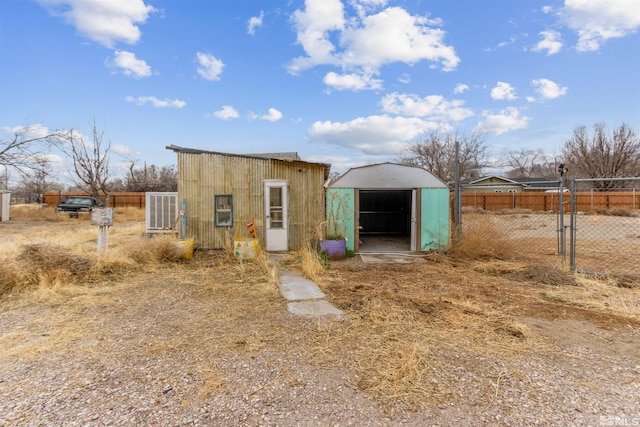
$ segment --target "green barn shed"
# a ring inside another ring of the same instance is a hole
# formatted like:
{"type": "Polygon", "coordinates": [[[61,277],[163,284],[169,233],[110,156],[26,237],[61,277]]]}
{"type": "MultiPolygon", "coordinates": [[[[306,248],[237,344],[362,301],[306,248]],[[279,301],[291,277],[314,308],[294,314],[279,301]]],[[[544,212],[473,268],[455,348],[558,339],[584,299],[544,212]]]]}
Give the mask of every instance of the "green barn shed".
{"type": "Polygon", "coordinates": [[[327,219],[334,219],[342,223],[348,250],[360,253],[391,252],[416,252],[445,249],[449,246],[450,230],[450,190],[445,183],[425,169],[415,166],[391,163],[380,163],[350,169],[327,187],[327,219]]]}

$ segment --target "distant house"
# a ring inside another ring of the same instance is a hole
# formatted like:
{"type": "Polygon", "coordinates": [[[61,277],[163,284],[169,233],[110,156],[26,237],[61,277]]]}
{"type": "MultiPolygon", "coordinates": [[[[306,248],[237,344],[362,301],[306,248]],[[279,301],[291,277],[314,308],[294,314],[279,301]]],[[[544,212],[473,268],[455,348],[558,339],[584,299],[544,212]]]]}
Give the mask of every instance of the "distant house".
{"type": "Polygon", "coordinates": [[[382,163],[352,168],[327,187],[327,218],[337,217],[346,224],[347,249],[356,252],[402,252],[416,252],[447,248],[449,244],[450,225],[449,216],[450,191],[448,186],[433,174],[417,166],[389,163],[382,163]],[[341,200],[343,206],[348,207],[342,212],[331,212],[337,209],[333,199],[341,200]]]}
{"type": "Polygon", "coordinates": [[[500,176],[492,175],[482,177],[462,185],[462,192],[531,192],[557,191],[559,186],[559,181],[550,181],[545,178],[508,178],[500,176]]]}
{"type": "Polygon", "coordinates": [[[301,249],[325,218],[324,203],[324,184],[329,177],[330,165],[303,161],[296,153],[234,154],[192,149],[172,145],[165,148],[177,153],[178,183],[178,204],[184,212],[184,230],[180,230],[185,237],[194,240],[197,248],[224,248],[233,237],[241,217],[240,230],[245,233],[247,223],[253,219],[261,245],[267,251],[284,251],[301,249]]]}

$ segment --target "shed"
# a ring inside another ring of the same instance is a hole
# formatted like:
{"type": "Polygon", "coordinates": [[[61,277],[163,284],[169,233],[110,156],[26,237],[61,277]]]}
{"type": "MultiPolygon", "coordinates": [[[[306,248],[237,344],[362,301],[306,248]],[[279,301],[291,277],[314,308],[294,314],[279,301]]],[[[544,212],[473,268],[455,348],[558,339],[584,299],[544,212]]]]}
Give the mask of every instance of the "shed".
{"type": "Polygon", "coordinates": [[[0,221],[8,221],[10,218],[10,202],[11,192],[6,190],[0,190],[0,221]]]}
{"type": "Polygon", "coordinates": [[[450,190],[444,182],[426,170],[417,166],[389,163],[380,163],[350,169],[327,188],[327,218],[338,218],[346,224],[347,250],[358,252],[416,252],[447,248],[449,244],[450,221],[449,216],[450,190]],[[339,203],[342,211],[336,210],[339,203]],[[334,200],[340,200],[337,205],[334,200]]]}
{"type": "Polygon", "coordinates": [[[171,146],[165,147],[177,153],[178,185],[178,203],[185,216],[180,223],[182,237],[194,239],[196,248],[226,248],[232,239],[240,219],[240,231],[245,232],[247,223],[253,220],[261,246],[268,251],[300,250],[314,234],[318,226],[324,219],[324,184],[329,177],[330,165],[303,161],[296,153],[234,154],[171,146]]]}

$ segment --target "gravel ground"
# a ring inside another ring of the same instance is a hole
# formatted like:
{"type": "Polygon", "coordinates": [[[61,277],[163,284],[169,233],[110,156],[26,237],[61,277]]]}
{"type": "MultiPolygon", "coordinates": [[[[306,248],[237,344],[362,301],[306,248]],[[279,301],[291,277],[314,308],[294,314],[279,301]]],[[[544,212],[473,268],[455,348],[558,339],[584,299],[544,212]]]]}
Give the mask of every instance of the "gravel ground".
{"type": "MultiPolygon", "coordinates": [[[[453,340],[431,350],[434,359],[449,361],[445,369],[436,369],[429,376],[428,386],[445,398],[426,401],[418,407],[403,406],[401,394],[382,401],[358,385],[360,356],[345,348],[338,356],[342,363],[330,363],[309,341],[320,342],[329,325],[335,332],[351,328],[351,312],[334,321],[296,316],[286,311],[286,300],[277,294],[257,293],[247,278],[225,277],[237,290],[237,295],[208,287],[207,283],[222,280],[213,270],[193,276],[188,264],[161,269],[153,275],[130,276],[121,283],[78,291],[62,300],[41,300],[17,296],[0,300],[0,426],[365,426],[468,426],[489,425],[530,426],[640,425],[640,322],[618,320],[609,327],[574,318],[564,321],[530,317],[520,319],[548,339],[549,347],[508,357],[468,350],[465,342],[453,340]]],[[[367,266],[372,284],[381,276],[373,267],[367,266]]],[[[568,308],[558,305],[558,317],[568,308]]],[[[436,291],[445,292],[444,285],[436,291]]]]}
{"type": "MultiPolygon", "coordinates": [[[[638,327],[594,337],[593,344],[569,345],[557,352],[506,359],[466,354],[462,345],[451,364],[452,369],[439,372],[431,381],[447,390],[448,400],[416,411],[389,409],[356,387],[357,375],[353,370],[309,363],[314,357],[295,345],[320,327],[318,321],[289,315],[283,307],[268,315],[270,324],[279,322],[289,340],[282,344],[211,355],[188,346],[176,346],[154,351],[147,341],[154,330],[168,328],[166,322],[191,302],[181,293],[173,302],[163,294],[162,306],[167,310],[162,317],[148,316],[145,323],[132,306],[136,299],[123,300],[107,314],[105,308],[83,313],[90,322],[103,322],[95,333],[81,334],[64,348],[38,349],[37,340],[44,340],[58,328],[40,322],[48,316],[58,317],[64,307],[48,309],[25,308],[2,313],[0,317],[1,334],[21,334],[32,349],[16,357],[3,357],[0,369],[0,425],[57,426],[147,425],[152,426],[194,425],[229,426],[279,426],[508,425],[605,425],[616,420],[638,425],[640,414],[640,362],[636,358],[613,352],[607,342],[623,339],[635,346],[640,335],[638,327]]],[[[138,294],[154,295],[156,285],[146,285],[138,294]]],[[[73,321],[82,321],[81,316],[74,316],[73,321]]]]}

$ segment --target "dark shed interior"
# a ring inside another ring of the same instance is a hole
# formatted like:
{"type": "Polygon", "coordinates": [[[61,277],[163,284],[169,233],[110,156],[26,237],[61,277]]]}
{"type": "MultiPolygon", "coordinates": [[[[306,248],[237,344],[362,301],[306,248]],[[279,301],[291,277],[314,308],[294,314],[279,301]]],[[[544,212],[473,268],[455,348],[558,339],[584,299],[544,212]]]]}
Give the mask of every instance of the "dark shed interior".
{"type": "Polygon", "coordinates": [[[409,236],[411,232],[411,216],[412,190],[359,190],[359,223],[361,227],[360,232],[360,236],[388,234],[387,235],[409,236]]]}

